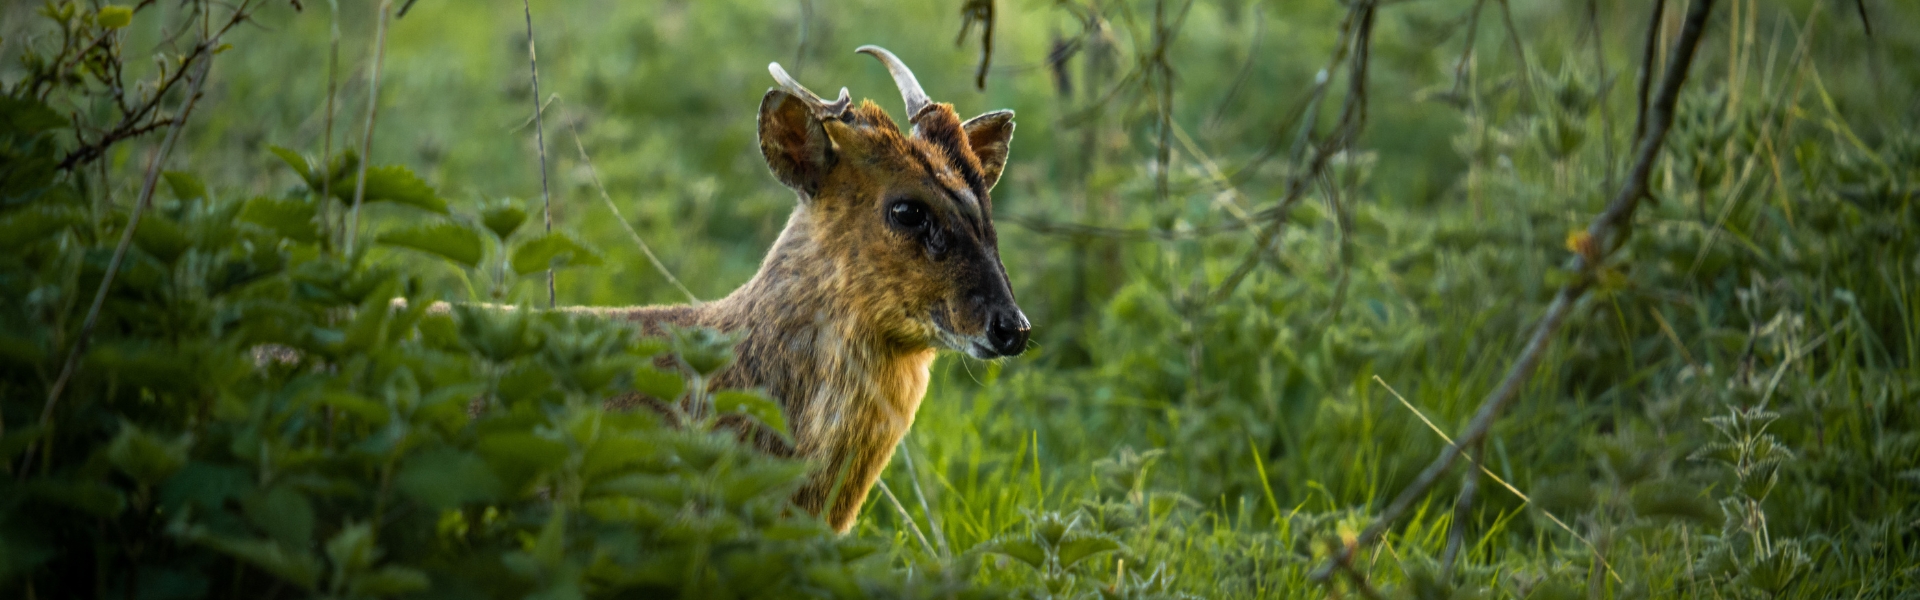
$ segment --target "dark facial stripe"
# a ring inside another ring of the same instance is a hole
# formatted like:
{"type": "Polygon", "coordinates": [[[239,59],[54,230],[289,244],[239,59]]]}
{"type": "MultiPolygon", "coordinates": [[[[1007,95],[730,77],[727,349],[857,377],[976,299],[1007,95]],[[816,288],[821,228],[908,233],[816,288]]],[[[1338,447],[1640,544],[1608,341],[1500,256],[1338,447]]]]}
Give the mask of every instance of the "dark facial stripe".
{"type": "Polygon", "coordinates": [[[966,201],[954,190],[948,187],[937,174],[928,160],[918,152],[910,152],[916,162],[923,170],[933,186],[941,190],[956,206],[961,208],[960,212],[978,239],[985,240],[986,236],[982,222],[985,218],[984,206],[975,205],[969,208],[966,201]]]}

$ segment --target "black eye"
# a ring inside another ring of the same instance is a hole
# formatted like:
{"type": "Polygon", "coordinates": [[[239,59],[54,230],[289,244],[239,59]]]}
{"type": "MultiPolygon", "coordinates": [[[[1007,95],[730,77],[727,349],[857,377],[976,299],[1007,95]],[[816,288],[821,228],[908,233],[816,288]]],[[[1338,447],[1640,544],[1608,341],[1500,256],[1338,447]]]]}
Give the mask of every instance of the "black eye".
{"type": "Polygon", "coordinates": [[[909,231],[919,231],[928,225],[930,216],[926,206],[916,201],[897,201],[892,204],[888,210],[891,221],[896,226],[909,231]]]}

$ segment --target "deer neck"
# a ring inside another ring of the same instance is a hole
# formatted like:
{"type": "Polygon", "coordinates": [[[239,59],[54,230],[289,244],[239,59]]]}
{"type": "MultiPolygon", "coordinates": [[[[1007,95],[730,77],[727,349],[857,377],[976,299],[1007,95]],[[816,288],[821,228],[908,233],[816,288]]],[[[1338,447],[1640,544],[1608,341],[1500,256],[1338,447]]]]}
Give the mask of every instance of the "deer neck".
{"type": "Polygon", "coordinates": [[[825,251],[806,206],[798,207],[752,280],[714,308],[725,329],[746,332],[746,338],[736,347],[738,379],[742,384],[762,386],[784,404],[800,455],[817,459],[852,448],[867,453],[872,445],[885,444],[881,464],[910,425],[925,391],[934,349],[890,339],[858,301],[862,290],[843,264],[825,251]]]}
{"type": "Polygon", "coordinates": [[[783,405],[794,440],[794,454],[815,462],[814,473],[794,498],[804,508],[823,515],[836,530],[846,531],[901,439],[910,427],[927,387],[934,348],[891,340],[858,302],[862,290],[840,262],[825,253],[806,207],[797,209],[753,279],[730,296],[713,304],[708,323],[747,335],[736,347],[736,363],[715,381],[721,386],[762,387],[783,405]]]}

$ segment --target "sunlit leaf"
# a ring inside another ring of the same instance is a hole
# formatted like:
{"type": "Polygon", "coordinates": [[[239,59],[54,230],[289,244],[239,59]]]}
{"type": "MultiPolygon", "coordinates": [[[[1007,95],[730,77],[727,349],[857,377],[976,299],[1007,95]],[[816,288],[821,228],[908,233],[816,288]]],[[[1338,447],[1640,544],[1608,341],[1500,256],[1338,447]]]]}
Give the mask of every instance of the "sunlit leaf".
{"type": "Polygon", "coordinates": [[[484,252],[484,243],[479,233],[464,225],[451,221],[436,221],[383,232],[376,238],[379,243],[407,248],[436,255],[469,268],[477,266],[484,252]]]}
{"type": "Polygon", "coordinates": [[[597,252],[584,245],[566,233],[554,232],[527,240],[518,245],[512,252],[511,265],[516,273],[523,275],[552,268],[562,268],[572,266],[591,266],[601,264],[601,259],[597,252]]]}

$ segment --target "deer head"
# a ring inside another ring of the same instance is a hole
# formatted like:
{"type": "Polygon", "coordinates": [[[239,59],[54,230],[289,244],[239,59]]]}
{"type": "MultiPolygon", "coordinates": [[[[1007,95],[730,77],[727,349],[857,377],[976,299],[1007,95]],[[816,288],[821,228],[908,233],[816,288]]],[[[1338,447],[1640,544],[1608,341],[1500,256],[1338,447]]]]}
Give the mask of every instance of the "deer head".
{"type": "Polygon", "coordinates": [[[808,231],[799,258],[858,282],[852,311],[889,341],[910,348],[945,348],[986,360],[1023,353],[1031,325],[1016,303],[998,253],[989,194],[1003,171],[1014,126],[1012,111],[995,111],[961,122],[951,105],[931,102],[909,69],[894,54],[873,45],[857,49],[885,64],[905,100],[910,132],[903,134],[883,109],[868,100],[854,107],[844,87],[835,101],[826,101],[792,79],[776,62],[768,66],[779,87],[767,91],[759,108],[758,129],[761,148],[773,175],[798,194],[801,205],[788,229],[803,226],[808,231]]]}

